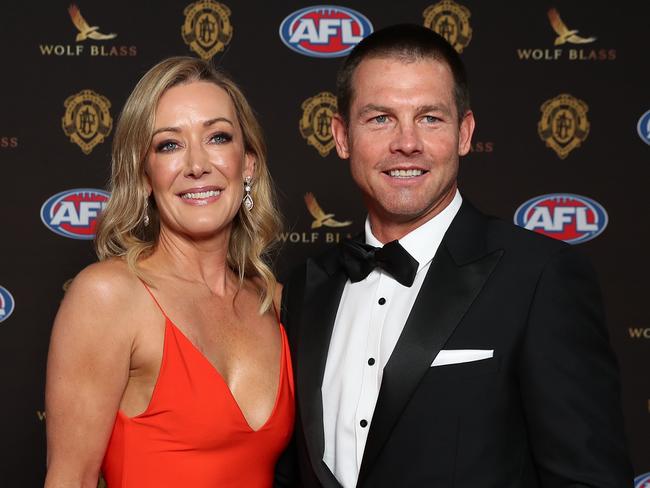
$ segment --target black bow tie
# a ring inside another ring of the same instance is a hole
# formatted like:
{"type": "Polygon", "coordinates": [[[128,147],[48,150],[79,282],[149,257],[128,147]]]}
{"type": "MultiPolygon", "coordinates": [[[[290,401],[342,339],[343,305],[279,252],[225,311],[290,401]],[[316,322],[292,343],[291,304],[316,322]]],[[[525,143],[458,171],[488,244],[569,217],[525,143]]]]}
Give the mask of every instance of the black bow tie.
{"type": "Polygon", "coordinates": [[[388,243],[381,248],[376,247],[353,240],[347,239],[342,244],[341,262],[350,279],[354,283],[365,279],[377,266],[389,274],[397,281],[404,286],[410,287],[413,283],[419,264],[396,240],[388,243]]]}

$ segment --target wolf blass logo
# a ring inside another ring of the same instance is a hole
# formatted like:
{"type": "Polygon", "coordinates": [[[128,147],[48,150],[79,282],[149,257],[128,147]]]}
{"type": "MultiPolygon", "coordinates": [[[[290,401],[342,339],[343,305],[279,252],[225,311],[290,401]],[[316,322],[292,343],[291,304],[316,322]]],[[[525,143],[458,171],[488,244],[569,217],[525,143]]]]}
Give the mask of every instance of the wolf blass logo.
{"type": "MultiPolygon", "coordinates": [[[[311,225],[311,230],[325,227],[334,228],[341,228],[349,226],[354,222],[337,220],[334,213],[328,213],[323,210],[313,193],[309,192],[304,195],[304,200],[308,211],[313,218],[311,225]]],[[[336,243],[340,242],[342,238],[350,238],[352,234],[348,233],[343,234],[340,232],[326,232],[323,234],[313,232],[285,232],[281,233],[280,238],[282,242],[298,243],[309,244],[319,242],[322,235],[324,243],[336,243]]]]}
{"type": "MultiPolygon", "coordinates": [[[[108,44],[103,43],[117,37],[117,34],[113,33],[105,34],[101,32],[101,27],[88,23],[82,15],[80,10],[75,4],[71,4],[68,9],[68,12],[71,22],[77,31],[75,38],[76,44],[39,44],[39,49],[42,56],[80,56],[84,55],[107,57],[132,57],[137,55],[137,46],[132,46],[108,44]],[[85,43],[89,40],[101,41],[103,44],[95,44],[85,43]]],[[[74,33],[70,28],[70,38],[74,33]]]]}
{"type": "Polygon", "coordinates": [[[615,49],[577,47],[593,43],[598,38],[591,36],[582,35],[576,27],[579,23],[579,19],[570,18],[570,28],[564,23],[557,9],[552,8],[547,11],[548,20],[550,27],[554,32],[556,36],[554,42],[554,46],[564,46],[553,48],[517,48],[517,56],[518,60],[551,61],[563,60],[576,61],[612,61],[616,59],[617,54],[615,49]],[[563,47],[568,44],[576,47],[563,47]]]}
{"type": "Polygon", "coordinates": [[[650,327],[639,327],[635,326],[628,328],[629,337],[632,339],[643,339],[650,340],[650,327]]]}
{"type": "Polygon", "coordinates": [[[281,243],[285,243],[288,242],[294,244],[313,244],[319,242],[324,242],[330,244],[338,243],[343,239],[352,237],[351,233],[327,232],[322,234],[318,232],[284,232],[280,234],[281,243]]]}

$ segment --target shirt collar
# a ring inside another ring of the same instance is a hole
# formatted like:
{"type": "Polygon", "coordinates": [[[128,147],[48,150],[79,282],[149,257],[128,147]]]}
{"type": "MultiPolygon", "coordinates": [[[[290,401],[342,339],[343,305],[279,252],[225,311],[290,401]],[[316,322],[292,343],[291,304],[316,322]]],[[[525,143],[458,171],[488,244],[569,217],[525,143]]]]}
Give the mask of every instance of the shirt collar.
{"type": "MultiPolygon", "coordinates": [[[[432,260],[446,232],[461,206],[462,202],[462,198],[457,188],[454,199],[438,214],[398,240],[407,252],[419,262],[418,272],[432,260]]],[[[366,243],[376,247],[383,247],[383,245],[372,233],[369,220],[366,217],[365,228],[366,243]]]]}

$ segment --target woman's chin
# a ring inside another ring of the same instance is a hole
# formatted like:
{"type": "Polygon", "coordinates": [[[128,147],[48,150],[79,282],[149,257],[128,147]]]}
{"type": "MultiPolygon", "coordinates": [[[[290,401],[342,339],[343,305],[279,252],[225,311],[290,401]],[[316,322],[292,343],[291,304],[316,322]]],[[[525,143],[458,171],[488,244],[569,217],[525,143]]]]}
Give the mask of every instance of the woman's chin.
{"type": "Polygon", "coordinates": [[[231,222],[218,224],[213,223],[195,224],[186,229],[186,235],[191,239],[198,241],[202,241],[220,238],[221,237],[229,237],[232,221],[231,222]]]}

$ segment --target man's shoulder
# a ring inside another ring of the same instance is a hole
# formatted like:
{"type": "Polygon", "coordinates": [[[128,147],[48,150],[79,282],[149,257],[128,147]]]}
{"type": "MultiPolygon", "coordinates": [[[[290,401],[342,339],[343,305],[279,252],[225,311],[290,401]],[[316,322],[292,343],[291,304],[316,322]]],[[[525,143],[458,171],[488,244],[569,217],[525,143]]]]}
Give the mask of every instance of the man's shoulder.
{"type": "Polygon", "coordinates": [[[570,246],[564,242],[521,227],[499,218],[491,217],[488,222],[488,235],[490,239],[506,248],[516,249],[530,253],[553,254],[570,246]]]}
{"type": "Polygon", "coordinates": [[[459,223],[464,229],[460,231],[456,231],[456,235],[453,239],[457,247],[461,247],[460,240],[466,240],[465,245],[482,249],[485,253],[500,249],[511,257],[516,257],[530,261],[545,261],[550,257],[562,252],[572,246],[564,242],[523,228],[501,218],[485,214],[469,204],[463,210],[463,215],[459,214],[460,219],[459,223]]]}
{"type": "Polygon", "coordinates": [[[291,282],[298,280],[302,277],[304,279],[308,269],[313,268],[319,269],[329,274],[333,274],[339,266],[340,244],[336,244],[327,247],[314,255],[307,258],[293,265],[287,274],[287,281],[291,282]]]}
{"type": "Polygon", "coordinates": [[[319,254],[308,258],[296,264],[285,274],[286,278],[283,281],[283,290],[281,300],[281,319],[283,324],[289,333],[291,341],[295,328],[291,316],[300,310],[302,306],[308,284],[327,282],[330,278],[333,279],[339,266],[340,245],[334,245],[327,248],[319,254]]]}

